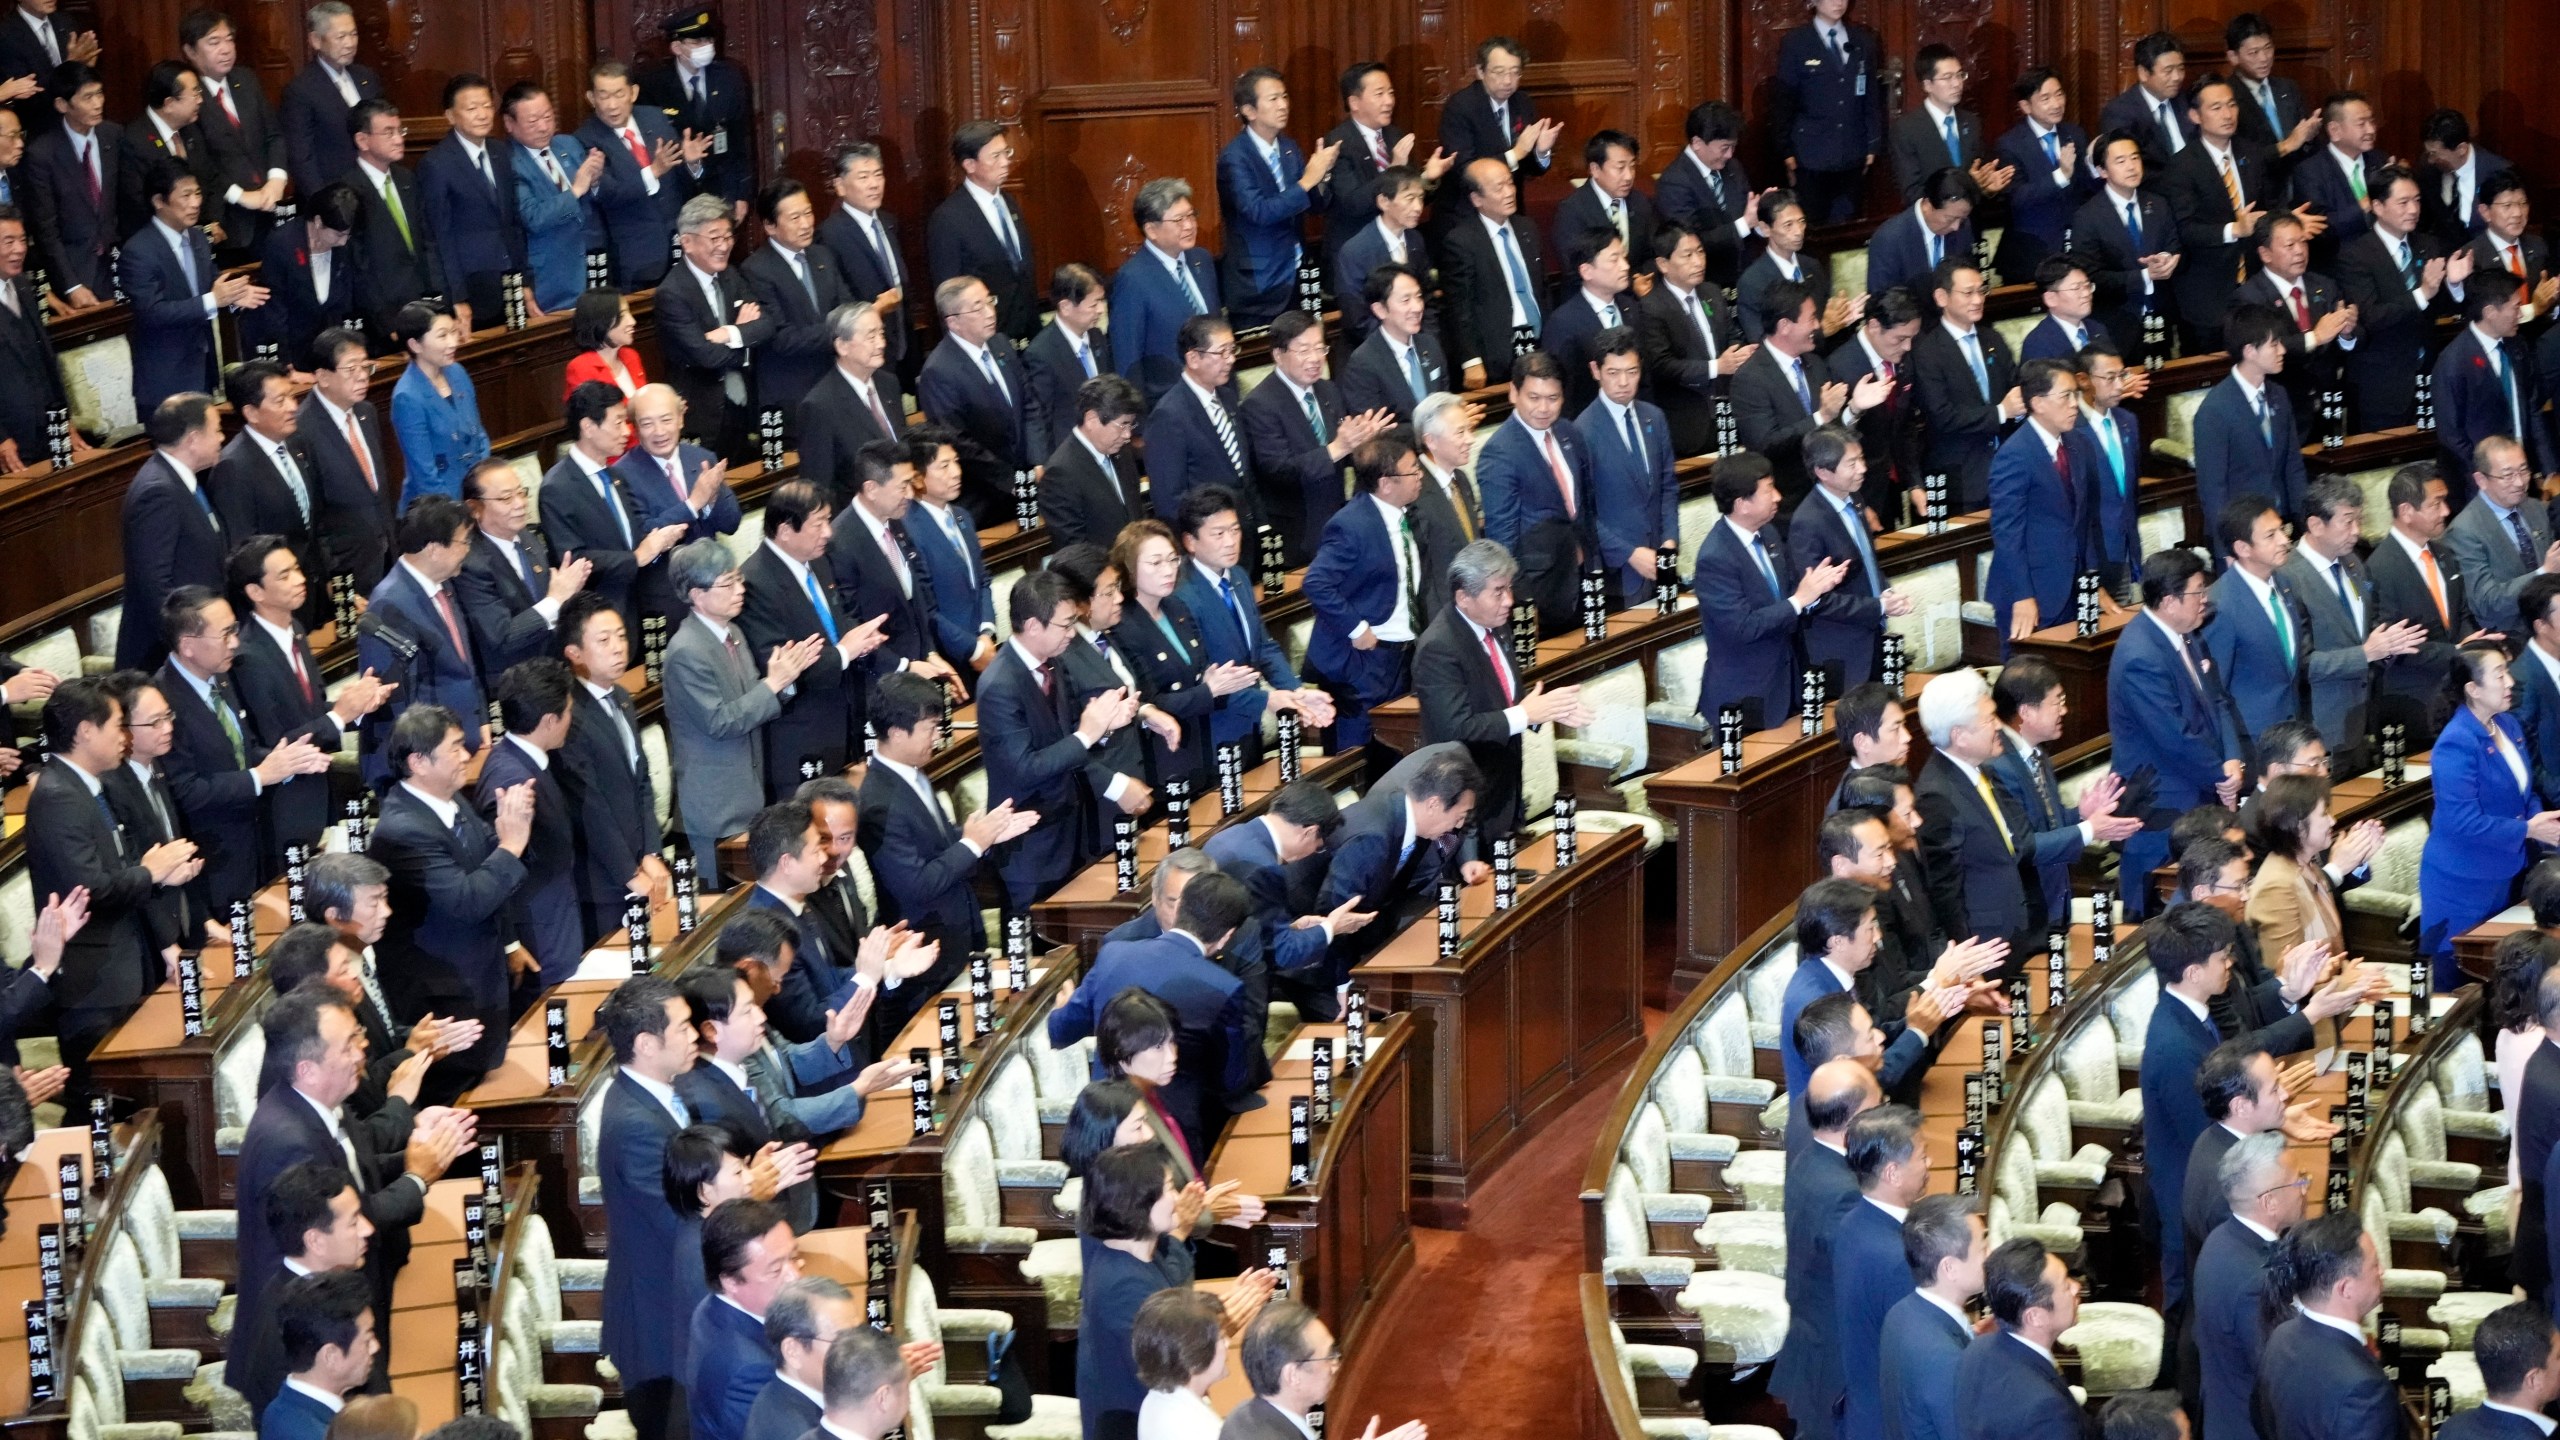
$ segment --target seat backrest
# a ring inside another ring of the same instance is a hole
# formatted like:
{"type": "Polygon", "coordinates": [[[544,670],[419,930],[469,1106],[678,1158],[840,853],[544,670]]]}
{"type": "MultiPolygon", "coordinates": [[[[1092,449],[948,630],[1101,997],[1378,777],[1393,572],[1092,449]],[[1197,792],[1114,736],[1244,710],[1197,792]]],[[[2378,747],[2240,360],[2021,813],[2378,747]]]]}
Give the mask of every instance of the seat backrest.
{"type": "Polygon", "coordinates": [[[76,1362],[78,1376],[86,1381],[90,1394],[92,1414],[100,1428],[125,1424],[126,1412],[121,1366],[116,1358],[117,1344],[109,1317],[93,1302],[86,1310],[76,1362]]]}
{"type": "Polygon", "coordinates": [[[1701,693],[1707,645],[1702,635],[1681,641],[1658,651],[1655,661],[1655,689],[1665,702],[1676,704],[1686,711],[1693,711],[1701,693]]]}
{"type": "Polygon", "coordinates": [[[2012,1128],[2000,1153],[1995,1180],[1995,1193],[2006,1202],[2013,1215],[2029,1222],[2035,1220],[2042,1208],[2034,1166],[2035,1156],[2021,1126],[2012,1128]]]}
{"type": "Polygon", "coordinates": [[[1012,588],[1027,572],[1026,568],[1018,567],[1008,571],[991,575],[990,582],[998,634],[1010,634],[1010,604],[1012,588]]]}
{"type": "Polygon", "coordinates": [[[2184,544],[2187,538],[2184,509],[2175,505],[2143,513],[2137,518],[2137,528],[2143,552],[2147,554],[2184,544]]]}
{"type": "Polygon", "coordinates": [[[175,1279],[181,1275],[181,1248],[176,1228],[173,1197],[164,1174],[155,1163],[133,1180],[127,1204],[121,1215],[121,1228],[133,1239],[144,1274],[151,1279],[175,1279]]]}
{"type": "Polygon", "coordinates": [[[1042,1158],[1038,1100],[1029,1063],[1018,1054],[1008,1054],[990,1080],[979,1101],[976,1114],[987,1124],[996,1156],[1009,1160],[1036,1160],[1042,1158]]]}
{"type": "Polygon", "coordinates": [[[742,509],[741,522],[737,530],[723,537],[723,542],[734,560],[740,561],[756,552],[763,542],[766,522],[764,507],[760,504],[742,509]]]}
{"type": "Polygon", "coordinates": [[[2006,345],[2013,356],[2020,352],[2027,336],[2045,318],[2041,310],[2031,313],[2012,317],[1993,322],[1992,329],[2006,345]]]}
{"type": "Polygon", "coordinates": [[[2360,530],[2367,543],[2378,543],[2391,527],[2392,511],[2388,497],[2389,482],[2398,472],[2398,466],[2369,469],[2352,473],[2344,477],[2357,486],[2363,497],[2360,530]]]}
{"type": "Polygon", "coordinates": [[[638,738],[652,786],[655,816],[662,833],[673,824],[674,781],[666,725],[653,721],[642,724],[638,738]]]}
{"type": "Polygon", "coordinates": [[[1532,727],[1522,738],[1521,784],[1519,802],[1522,823],[1551,811],[1560,780],[1555,748],[1555,726],[1532,727]]]}
{"type": "Polygon", "coordinates": [[[2368,1194],[2379,1194],[2391,1211],[2405,1212],[2411,1210],[2410,1174],[2411,1150],[2396,1125],[2376,1149],[2373,1164],[2365,1179],[2368,1194]]]}
{"type": "Polygon", "coordinates": [[[2198,388],[2172,393],[2166,398],[2164,434],[2159,438],[2192,454],[2194,439],[2195,417],[2210,388],[2198,388]]]}
{"type": "Polygon", "coordinates": [[[2436,1088],[2422,1077],[2404,1077],[2400,1083],[2407,1088],[2395,1128],[2396,1136],[2405,1146],[2409,1159],[2421,1161],[2442,1161],[2447,1157],[2442,1099],[2436,1088]]]}
{"type": "Polygon", "coordinates": [[[1700,547],[1721,514],[1711,494],[1686,497],[1679,502],[1676,513],[1681,550],[1678,560],[1678,573],[1684,582],[1692,582],[1700,547]]]}
{"type": "Polygon", "coordinates": [[[1000,1197],[995,1174],[993,1142],[984,1122],[973,1115],[960,1123],[950,1138],[945,1154],[944,1183],[947,1228],[983,1228],[996,1226],[1000,1219],[1000,1197]]]}
{"type": "Polygon", "coordinates": [[[122,604],[105,607],[91,615],[89,622],[89,654],[107,656],[115,655],[122,617],[122,604]]]}
{"type": "Polygon", "coordinates": [[[538,1213],[529,1213],[520,1220],[521,1234],[516,1237],[516,1275],[510,1285],[529,1296],[540,1320],[546,1325],[559,1323],[563,1315],[556,1250],[546,1221],[538,1213]]]}
{"type": "Polygon", "coordinates": [[[2369,883],[2387,892],[2415,896],[2419,890],[2418,878],[2421,860],[2431,826],[2427,818],[2420,814],[2389,825],[2383,844],[2372,859],[2369,883]]]}
{"type": "Polygon", "coordinates": [[[218,1127],[243,1129],[257,1106],[259,1077],[265,1057],[266,1043],[262,1025],[244,1024],[237,1027],[229,1041],[215,1057],[215,1082],[218,1127]]]}
{"type": "Polygon", "coordinates": [[[82,654],[74,628],[67,626],[44,633],[9,653],[10,658],[25,668],[44,669],[63,679],[75,678],[83,673],[82,654]]]}
{"type": "Polygon", "coordinates": [[[2093,1016],[2066,1041],[2057,1063],[2068,1099],[2094,1103],[2112,1102],[2122,1095],[2121,1075],[2117,1066],[2115,1028],[2106,1015],[2093,1016]]]}
{"type": "Polygon", "coordinates": [[[1090,1079],[1090,1064],[1093,1042],[1090,1037],[1062,1049],[1054,1048],[1049,1041],[1045,1022],[1025,1025],[1019,1047],[1029,1061],[1036,1093],[1043,1099],[1072,1101],[1090,1079]]]}
{"type": "Polygon", "coordinates": [[[1656,1104],[1646,1103],[1639,1107],[1621,1146],[1620,1159],[1634,1172],[1643,1193],[1659,1194],[1671,1191],[1670,1161],[1667,1129],[1662,1112],[1656,1104]]]}
{"type": "Polygon", "coordinates": [[[99,1272],[99,1299],[114,1329],[117,1348],[128,1351],[153,1348],[143,1273],[138,1252],[130,1236],[120,1228],[106,1238],[107,1250],[99,1272]]]}
{"type": "Polygon", "coordinates": [[[137,429],[140,423],[134,398],[132,357],[127,336],[118,335],[59,351],[58,360],[73,425],[89,436],[114,440],[137,429]]]}
{"type": "MultiPolygon", "coordinates": [[[[1660,1107],[1664,1123],[1672,1132],[1692,1134],[1705,1132],[1709,1124],[1705,1065],[1694,1045],[1674,1046],[1656,1076],[1652,1091],[1655,1104],[1660,1107]]],[[[1744,1054],[1748,1057],[1747,1034],[1744,1041],[1744,1054]]]]}
{"type": "Polygon", "coordinates": [[[1831,287],[1831,293],[1835,295],[1858,295],[1866,292],[1869,261],[1869,253],[1867,247],[1861,247],[1835,252],[1829,259],[1831,287]]]}
{"type": "Polygon", "coordinates": [[[15,957],[29,954],[37,911],[31,872],[22,865],[0,879],[0,953],[15,957]]]}
{"type": "Polygon", "coordinates": [[[2048,1072],[2025,1097],[2017,1129],[2024,1132],[2036,1159],[2046,1161],[2069,1160],[2073,1151],[2068,1097],[2060,1080],[2048,1072]]]}
{"type": "Polygon", "coordinates": [[[2140,1045],[2147,1032],[2151,1014],[2157,1003],[2158,987],[2155,972],[2145,968],[2107,998],[2107,1010],[2119,1045],[2140,1045]]]}
{"type": "Polygon", "coordinates": [[[2435,1082],[2445,1109],[2478,1114],[2488,1112],[2488,1078],[2482,1045],[2477,1034],[2466,1031],[2441,1054],[2434,1071],[2435,1082]]]}
{"type": "Polygon", "coordinates": [[[609,1076],[597,1085],[579,1109],[577,1119],[581,1173],[591,1175],[598,1174],[597,1153],[604,1097],[613,1084],[618,1082],[618,1076],[609,1076]]]}
{"type": "Polygon", "coordinates": [[[1640,1259],[1650,1254],[1650,1233],[1640,1197],[1641,1190],[1634,1172],[1623,1163],[1613,1166],[1605,1191],[1603,1207],[1604,1245],[1607,1257],[1614,1260],[1640,1259]]]}
{"type": "MultiPolygon", "coordinates": [[[[905,1344],[941,1341],[938,1300],[932,1279],[923,1266],[916,1266],[910,1271],[905,1289],[905,1301],[899,1324],[899,1339],[905,1344]]],[[[938,1358],[932,1369],[924,1376],[916,1377],[938,1385],[947,1383],[947,1365],[938,1358]]]]}
{"type": "Polygon", "coordinates": [[[1747,1078],[1755,1072],[1746,996],[1736,989],[1708,1008],[1694,1034],[1693,1045],[1697,1059],[1703,1062],[1707,1074],[1747,1078]]]}
{"type": "Polygon", "coordinates": [[[1750,1019],[1760,1023],[1774,1025],[1780,1022],[1785,991],[1797,967],[1798,957],[1792,940],[1777,947],[1767,956],[1750,963],[1744,971],[1742,988],[1750,1019]]]}

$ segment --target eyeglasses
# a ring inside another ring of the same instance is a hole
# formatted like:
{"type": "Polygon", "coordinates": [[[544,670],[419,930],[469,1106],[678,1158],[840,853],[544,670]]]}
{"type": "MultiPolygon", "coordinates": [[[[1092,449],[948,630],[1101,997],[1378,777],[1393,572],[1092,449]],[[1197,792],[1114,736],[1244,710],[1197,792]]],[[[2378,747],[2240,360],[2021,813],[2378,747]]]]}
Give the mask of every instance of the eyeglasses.
{"type": "Polygon", "coordinates": [[[2506,483],[2522,483],[2530,480],[2533,472],[2528,466],[2515,466],[2495,470],[2482,472],[2486,478],[2506,483]]]}
{"type": "Polygon", "coordinates": [[[2307,1177],[2297,1176],[2291,1180],[2274,1187],[2270,1187],[2258,1192],[2257,1199],[2287,1191],[2306,1190],[2310,1182],[2307,1177]]]}
{"type": "Polygon", "coordinates": [[[127,722],[127,729],[158,729],[170,726],[174,719],[174,712],[165,712],[150,718],[130,718],[127,722]]]}

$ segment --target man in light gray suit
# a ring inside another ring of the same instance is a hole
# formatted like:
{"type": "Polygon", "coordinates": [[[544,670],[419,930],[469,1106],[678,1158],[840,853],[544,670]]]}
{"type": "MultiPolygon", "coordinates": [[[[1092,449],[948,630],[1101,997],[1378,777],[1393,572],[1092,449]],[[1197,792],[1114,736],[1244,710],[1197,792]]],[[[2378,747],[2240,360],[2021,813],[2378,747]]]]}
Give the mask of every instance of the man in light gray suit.
{"type": "Polygon", "coordinates": [[[774,647],[759,681],[748,644],[734,622],[743,605],[744,585],[736,562],[721,541],[705,538],[680,547],[670,561],[671,583],[690,613],[668,640],[663,662],[663,700],[670,731],[677,807],[704,888],[718,889],[717,843],[724,836],[745,830],[765,793],[759,730],[779,713],[781,699],[816,658],[824,640],[814,636],[774,647]]]}
{"type": "Polygon", "coordinates": [[[2281,569],[2307,620],[2309,717],[2333,756],[2333,774],[2362,774],[2367,737],[2373,726],[2367,711],[2375,665],[2394,657],[2414,653],[2427,641],[2424,627],[2406,619],[2378,625],[2373,586],[2355,549],[2362,527],[2362,490],[2352,479],[2324,475],[2307,487],[2302,539],[2281,569]]]}
{"type": "MultiPolygon", "coordinates": [[[[1241,1348],[1243,1367],[1255,1397],[1228,1414],[1220,1431],[1220,1440],[1305,1440],[1310,1431],[1308,1413],[1326,1400],[1339,1366],[1340,1354],[1330,1330],[1305,1306],[1293,1300],[1275,1299],[1265,1305],[1247,1329],[1241,1348]]],[[[1427,1429],[1418,1419],[1382,1432],[1374,1415],[1362,1433],[1369,1440],[1427,1440],[1427,1429]]],[[[1350,1433],[1350,1416],[1335,1421],[1345,1435],[1350,1433]]]]}
{"type": "Polygon", "coordinates": [[[2476,444],[2473,454],[2474,499],[2453,518],[2440,543],[2450,552],[2464,578],[2473,618],[2481,628],[2515,636],[2526,632],[2519,624],[2517,594],[2525,580],[2538,571],[2560,572],[2560,547],[2555,547],[2545,504],[2530,494],[2533,476],[2523,448],[2511,437],[2490,436],[2476,444]]]}

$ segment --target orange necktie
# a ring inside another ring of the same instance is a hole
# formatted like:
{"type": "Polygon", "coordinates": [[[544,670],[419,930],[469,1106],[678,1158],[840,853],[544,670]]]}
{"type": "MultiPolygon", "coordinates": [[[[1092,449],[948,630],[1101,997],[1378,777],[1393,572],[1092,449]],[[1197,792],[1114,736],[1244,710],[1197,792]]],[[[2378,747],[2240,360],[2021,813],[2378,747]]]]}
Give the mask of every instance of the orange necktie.
{"type": "Polygon", "coordinates": [[[2526,278],[2526,269],[2522,260],[2520,246],[2511,244],[2505,247],[2505,262],[2507,270],[2520,279],[2526,278]]]}
{"type": "Polygon", "coordinates": [[[2426,583],[2443,626],[2449,632],[2451,628],[2449,612],[2439,569],[2430,548],[2422,547],[2420,551],[2426,583]]]}
{"type": "Polygon", "coordinates": [[[1574,483],[1571,474],[1563,459],[1550,429],[1543,434],[1542,438],[1560,493],[1568,520],[1577,518],[1574,483]]]}
{"type": "Polygon", "coordinates": [[[365,444],[354,416],[350,411],[346,423],[347,439],[362,474],[371,489],[378,493],[378,482],[365,444]]]}

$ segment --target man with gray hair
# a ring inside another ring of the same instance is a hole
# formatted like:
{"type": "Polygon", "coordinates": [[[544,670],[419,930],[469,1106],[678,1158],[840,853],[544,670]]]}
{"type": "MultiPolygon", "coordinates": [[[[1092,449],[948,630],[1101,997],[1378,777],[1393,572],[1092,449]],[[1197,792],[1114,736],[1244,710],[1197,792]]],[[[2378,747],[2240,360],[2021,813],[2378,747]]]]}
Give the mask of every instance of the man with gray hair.
{"type": "Polygon", "coordinates": [[[723,542],[707,539],[680,546],[670,561],[671,586],[689,614],[668,637],[661,676],[678,814],[688,838],[702,890],[722,889],[716,856],[719,838],[745,830],[766,792],[759,732],[780,712],[780,697],[817,658],[824,639],[814,635],[774,646],[759,679],[746,638],[733,623],[743,606],[745,585],[735,560],[723,542]]]}
{"type": "Polygon", "coordinates": [[[818,485],[839,513],[859,490],[858,452],[868,443],[902,440],[908,422],[888,340],[884,312],[874,302],[856,301],[835,307],[827,321],[834,361],[812,385],[798,408],[800,474],[818,485]]]}
{"type": "Polygon", "coordinates": [[[1109,296],[1112,334],[1124,374],[1139,384],[1149,409],[1179,380],[1184,366],[1179,337],[1183,322],[1197,315],[1224,316],[1216,266],[1198,246],[1199,219],[1190,184],[1180,178],[1160,177],[1140,187],[1131,209],[1146,242],[1114,275],[1109,296]]]}
{"type": "Polygon", "coordinates": [[[1979,672],[1968,668],[1936,676],[1921,692],[1918,717],[1935,750],[1913,787],[1920,818],[1920,854],[1927,891],[1946,935],[2008,940],[2011,952],[1999,978],[2011,978],[2026,955],[2043,951],[2042,891],[2030,892],[2023,881],[2016,848],[2030,834],[2023,809],[1983,768],[2006,746],[1991,691],[1979,672]]]}
{"type": "Polygon", "coordinates": [[[837,1338],[864,1325],[862,1308],[842,1283],[823,1276],[806,1276],[787,1285],[775,1298],[765,1314],[765,1339],[779,1357],[771,1379],[758,1394],[747,1416],[740,1440],[796,1440],[818,1426],[825,1408],[824,1379],[827,1358],[837,1338]]]}
{"type": "MultiPolygon", "coordinates": [[[[348,120],[355,105],[384,96],[380,78],[371,68],[355,62],[359,41],[355,16],[345,0],[320,0],[306,12],[306,42],[312,58],[283,89],[277,121],[286,143],[287,170],[296,194],[306,199],[353,168],[357,160],[348,120]]],[[[83,58],[68,53],[63,59],[83,58]]]]}
{"type": "Polygon", "coordinates": [[[1483,507],[1465,467],[1473,460],[1473,435],[1482,418],[1481,408],[1448,391],[1433,391],[1416,405],[1412,420],[1426,479],[1414,509],[1428,569],[1435,572],[1459,551],[1484,535],[1483,507]]]}
{"type": "Polygon", "coordinates": [[[2224,1153],[2216,1173],[2232,1215],[2204,1241],[2191,1286],[2195,1393],[2201,1404],[2204,1440],[2253,1440],[2252,1399],[2256,1391],[2257,1361],[2267,1336],[2261,1309],[2263,1275],[2278,1239],[2304,1217],[2308,1183],[2287,1152],[2288,1141],[2281,1131],[2269,1129],[2240,1138],[2224,1153]]]}
{"type": "Polygon", "coordinates": [[[347,953],[357,993],[347,997],[367,1038],[368,1074],[378,1088],[385,1085],[406,1057],[467,1051],[477,1044],[484,1028],[479,1018],[422,1015],[403,1040],[392,1031],[391,1011],[377,977],[374,951],[390,916],[387,868],[369,856],[350,852],[329,852],[315,857],[304,870],[304,911],[337,933],[336,948],[347,953]]]}
{"type": "MultiPolygon", "coordinates": [[[[998,344],[1000,309],[985,281],[964,273],[942,281],[934,291],[934,304],[947,332],[917,373],[918,396],[927,415],[956,433],[963,472],[963,501],[982,529],[1012,515],[1016,477],[1027,470],[1037,480],[1048,454],[1037,442],[1051,433],[1050,423],[1020,355],[1009,338],[998,344]]],[[[1059,418],[1055,432],[1062,435],[1076,426],[1078,416],[1059,418]]]]}
{"type": "Polygon", "coordinates": [[[869,302],[879,313],[884,327],[888,363],[893,369],[905,356],[909,323],[906,307],[908,278],[902,265],[895,219],[885,211],[885,167],[880,147],[867,141],[840,146],[834,153],[830,185],[839,206],[821,222],[817,239],[837,257],[846,294],[853,300],[869,302]]]}
{"type": "Polygon", "coordinates": [[[1525,685],[1512,656],[1510,625],[1517,563],[1499,542],[1487,539],[1467,545],[1447,568],[1452,602],[1426,629],[1413,650],[1412,687],[1421,704],[1421,743],[1462,742],[1486,779],[1478,798],[1480,825],[1487,836],[1505,839],[1519,830],[1523,735],[1537,724],[1584,725],[1596,718],[1572,684],[1551,691],[1541,682],[1525,685]]]}
{"type": "MultiPolygon", "coordinates": [[[[1239,1349],[1241,1365],[1255,1397],[1229,1414],[1219,1432],[1220,1440],[1305,1440],[1310,1433],[1309,1412],[1326,1401],[1340,1368],[1341,1353],[1329,1328],[1309,1308],[1293,1300],[1277,1299],[1265,1304],[1247,1328],[1239,1349]]],[[[1427,1427],[1417,1419],[1381,1433],[1374,1414],[1360,1433],[1362,1440],[1427,1440],[1427,1427]]],[[[1350,1434],[1351,1416],[1335,1421],[1340,1433],[1350,1434]]]]}
{"type": "Polygon", "coordinates": [[[764,314],[743,277],[731,271],[730,260],[735,241],[730,203],[717,195],[699,194],[686,201],[677,216],[677,245],[683,255],[683,265],[671,268],[657,290],[657,325],[675,390],[683,397],[692,431],[711,451],[734,464],[749,460],[749,383],[755,348],[767,343],[780,322],[764,314]]]}

